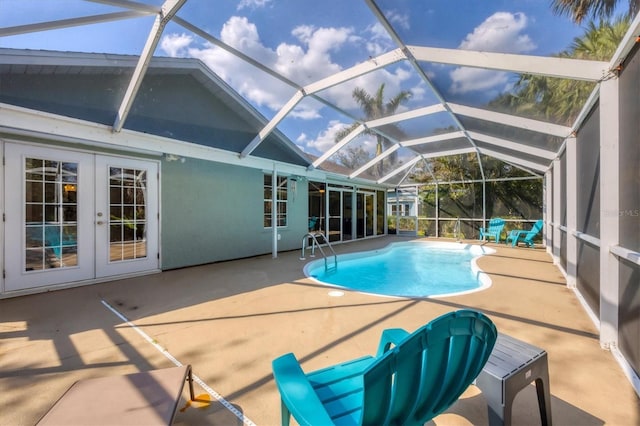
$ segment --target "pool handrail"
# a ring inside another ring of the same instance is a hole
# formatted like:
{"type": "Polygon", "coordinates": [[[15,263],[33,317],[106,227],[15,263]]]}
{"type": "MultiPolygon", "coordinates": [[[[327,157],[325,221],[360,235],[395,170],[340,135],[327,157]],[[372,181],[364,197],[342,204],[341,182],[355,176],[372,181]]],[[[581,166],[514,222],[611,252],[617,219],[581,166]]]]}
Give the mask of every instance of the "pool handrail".
{"type": "Polygon", "coordinates": [[[315,257],[315,247],[317,246],[324,258],[325,270],[328,270],[329,266],[328,267],[327,256],[322,247],[318,241],[317,237],[322,237],[327,245],[331,251],[332,255],[334,259],[334,268],[337,268],[337,255],[325,235],[319,231],[314,232],[310,232],[305,235],[302,240],[302,251],[301,255],[300,260],[305,260],[305,254],[307,239],[310,238],[312,239],[311,248],[311,257],[315,257]]]}

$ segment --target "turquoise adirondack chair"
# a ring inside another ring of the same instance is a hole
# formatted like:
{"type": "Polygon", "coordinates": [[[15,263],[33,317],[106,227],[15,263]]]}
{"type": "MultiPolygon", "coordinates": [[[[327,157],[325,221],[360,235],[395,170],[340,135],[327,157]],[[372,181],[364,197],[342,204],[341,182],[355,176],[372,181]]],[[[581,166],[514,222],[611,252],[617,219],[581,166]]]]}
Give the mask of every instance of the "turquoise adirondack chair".
{"type": "Polygon", "coordinates": [[[544,223],[543,220],[537,220],[530,230],[512,230],[507,237],[506,242],[507,243],[511,240],[513,248],[517,246],[518,242],[524,242],[527,247],[532,247],[534,244],[533,240],[542,229],[544,223]]]}
{"type": "Polygon", "coordinates": [[[283,426],[288,426],[291,414],[300,425],[422,425],[451,406],[476,378],[489,358],[497,337],[497,331],[491,320],[481,313],[470,310],[459,310],[441,316],[410,334],[402,329],[387,329],[383,331],[376,356],[366,356],[305,374],[294,354],[290,353],[275,359],[272,364],[275,381],[281,396],[281,422],[283,426]]]}
{"type": "Polygon", "coordinates": [[[484,240],[493,237],[496,243],[499,243],[501,238],[501,234],[504,227],[505,223],[504,219],[500,218],[493,218],[489,220],[489,225],[487,228],[481,227],[479,230],[479,239],[484,240]]]}

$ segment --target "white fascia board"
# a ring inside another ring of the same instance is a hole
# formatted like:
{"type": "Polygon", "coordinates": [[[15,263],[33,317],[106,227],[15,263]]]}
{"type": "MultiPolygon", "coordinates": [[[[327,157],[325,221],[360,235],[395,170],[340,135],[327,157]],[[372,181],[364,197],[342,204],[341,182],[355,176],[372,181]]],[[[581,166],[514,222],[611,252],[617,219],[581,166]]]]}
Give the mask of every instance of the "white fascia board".
{"type": "Polygon", "coordinates": [[[297,91],[290,99],[278,112],[270,121],[243,150],[240,155],[241,159],[247,156],[256,149],[259,145],[275,128],[296,105],[303,99],[304,95],[302,91],[297,91]]]}
{"type": "Polygon", "coordinates": [[[374,157],[374,158],[348,176],[349,178],[353,178],[359,175],[374,165],[381,161],[400,148],[400,145],[395,144],[391,147],[379,155],[374,157]]]}
{"type": "Polygon", "coordinates": [[[285,173],[312,177],[323,180],[327,174],[321,170],[309,172],[306,166],[299,166],[277,161],[250,156],[244,159],[240,159],[237,153],[149,134],[125,129],[117,133],[111,132],[111,127],[91,122],[0,103],[0,131],[7,134],[29,135],[72,143],[153,155],[172,154],[179,156],[199,159],[258,169],[271,170],[274,163],[278,165],[278,170],[285,173]]]}
{"type": "Polygon", "coordinates": [[[418,145],[422,145],[442,141],[460,138],[467,138],[467,134],[463,131],[457,131],[455,132],[445,133],[437,135],[409,140],[400,142],[400,146],[407,147],[418,145]]]}
{"type": "Polygon", "coordinates": [[[365,126],[361,124],[357,127],[349,134],[340,141],[338,142],[317,159],[309,166],[309,170],[316,168],[325,161],[336,152],[350,142],[364,130],[365,126]]]}
{"type": "Polygon", "coordinates": [[[410,167],[411,167],[416,163],[422,159],[422,157],[421,156],[417,156],[410,161],[397,168],[390,173],[386,175],[380,179],[375,182],[378,183],[383,183],[387,180],[403,171],[410,167]]]}
{"type": "Polygon", "coordinates": [[[596,82],[606,77],[609,72],[609,63],[602,61],[583,60],[566,58],[523,55],[454,49],[437,48],[418,46],[406,46],[413,56],[420,61],[439,63],[461,66],[505,71],[526,74],[530,74],[596,82]]]}
{"type": "Polygon", "coordinates": [[[472,131],[468,131],[469,136],[473,139],[494,145],[510,149],[511,150],[521,152],[535,156],[552,160],[558,156],[556,152],[530,146],[513,141],[495,137],[472,131]]]}
{"type": "Polygon", "coordinates": [[[118,111],[113,127],[113,131],[118,132],[122,130],[125,121],[129,113],[144,76],[147,70],[163,31],[166,25],[184,4],[187,0],[166,0],[161,8],[161,12],[157,15],[141,53],[126,91],[118,111]]]}
{"type": "Polygon", "coordinates": [[[429,106],[420,108],[384,117],[366,122],[365,125],[369,128],[373,128],[406,120],[420,117],[446,111],[446,108],[441,103],[429,106]]]}
{"type": "Polygon", "coordinates": [[[426,154],[421,154],[422,158],[433,158],[450,156],[471,153],[476,153],[476,148],[463,148],[457,149],[452,150],[442,151],[426,154]]]}
{"type": "Polygon", "coordinates": [[[59,29],[92,24],[99,23],[109,22],[151,15],[153,13],[140,11],[127,11],[123,12],[118,12],[96,15],[81,17],[31,24],[10,27],[0,28],[0,37],[10,36],[59,29]]]}
{"type": "Polygon", "coordinates": [[[406,57],[400,48],[392,51],[358,64],[352,67],[334,74],[318,81],[305,86],[303,90],[307,94],[313,94],[336,85],[360,76],[393,63],[406,59],[406,57]]]}
{"type": "Polygon", "coordinates": [[[479,147],[478,149],[482,154],[497,158],[498,159],[518,165],[537,171],[541,172],[545,172],[549,167],[549,165],[540,164],[508,155],[484,148],[479,147]]]}
{"type": "Polygon", "coordinates": [[[485,109],[481,109],[452,103],[447,103],[453,113],[482,120],[503,124],[509,126],[516,127],[541,133],[549,134],[555,136],[565,138],[571,135],[573,129],[569,127],[541,121],[520,117],[514,115],[490,111],[485,109]]]}

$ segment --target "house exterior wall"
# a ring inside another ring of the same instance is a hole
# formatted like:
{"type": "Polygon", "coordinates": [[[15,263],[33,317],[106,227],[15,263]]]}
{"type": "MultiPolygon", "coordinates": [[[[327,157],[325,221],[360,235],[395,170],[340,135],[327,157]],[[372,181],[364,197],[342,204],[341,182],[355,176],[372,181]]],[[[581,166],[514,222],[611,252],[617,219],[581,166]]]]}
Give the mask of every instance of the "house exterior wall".
{"type": "MultiPolygon", "coordinates": [[[[163,161],[161,180],[161,225],[162,269],[170,269],[271,253],[272,247],[272,229],[263,227],[264,173],[260,170],[195,159],[186,159],[184,163],[180,161],[163,161]]],[[[292,194],[292,186],[288,184],[289,194],[287,204],[287,227],[279,229],[278,251],[286,251],[300,248],[303,235],[307,232],[308,201],[306,185],[296,185],[296,193],[292,194]]]]}
{"type": "MultiPolygon", "coordinates": [[[[253,110],[204,74],[191,68],[150,70],[145,77],[122,132],[112,132],[111,128],[130,75],[125,67],[101,67],[95,70],[50,67],[44,70],[35,67],[26,72],[19,67],[0,67],[0,102],[16,106],[5,111],[13,129],[0,133],[7,140],[78,150],[84,152],[160,161],[159,210],[160,268],[165,270],[215,262],[300,249],[303,237],[308,230],[308,162],[276,131],[267,136],[248,158],[239,159],[238,152],[249,144],[264,124],[253,110]],[[288,181],[287,225],[278,229],[275,245],[273,229],[264,227],[264,175],[273,173],[274,166],[278,175],[293,174],[288,181]]],[[[384,212],[381,207],[378,218],[378,236],[384,232],[384,212]]],[[[309,172],[321,180],[328,178],[321,172],[309,172]]]]}

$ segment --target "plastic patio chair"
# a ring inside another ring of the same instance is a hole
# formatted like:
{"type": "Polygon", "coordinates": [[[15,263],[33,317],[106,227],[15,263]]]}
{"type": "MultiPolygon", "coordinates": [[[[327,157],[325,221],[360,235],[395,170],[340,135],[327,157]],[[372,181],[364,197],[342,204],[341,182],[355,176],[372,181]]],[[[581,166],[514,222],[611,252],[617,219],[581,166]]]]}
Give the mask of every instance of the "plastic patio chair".
{"type": "Polygon", "coordinates": [[[534,243],[533,240],[542,229],[544,223],[543,220],[537,220],[530,230],[512,230],[507,237],[506,242],[511,241],[513,248],[517,246],[518,242],[524,242],[527,247],[533,247],[534,243]]]}
{"type": "Polygon", "coordinates": [[[488,238],[493,237],[496,243],[500,243],[501,234],[504,227],[505,223],[504,219],[500,218],[493,218],[489,220],[489,225],[487,228],[481,227],[479,230],[479,239],[484,240],[488,238]]]}
{"type": "Polygon", "coordinates": [[[290,353],[275,359],[272,364],[274,376],[281,398],[281,423],[285,426],[289,425],[291,414],[300,425],[385,425],[389,424],[422,425],[451,406],[476,378],[489,358],[497,337],[497,331],[491,320],[481,313],[470,310],[459,310],[439,317],[410,334],[402,329],[387,329],[383,331],[376,356],[366,356],[332,366],[310,373],[304,373],[294,354],[290,353]]]}

